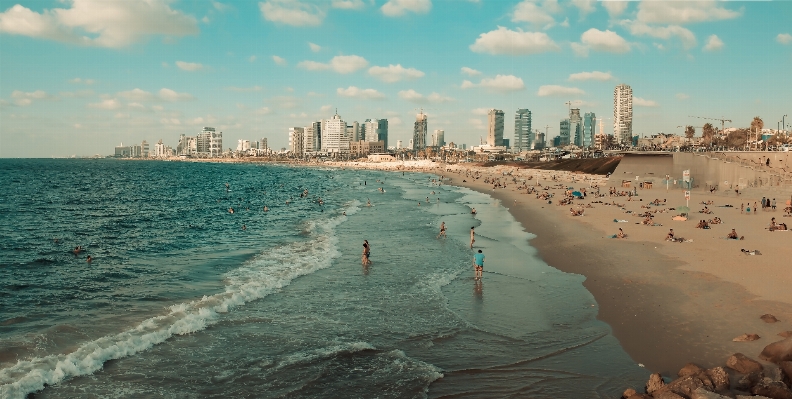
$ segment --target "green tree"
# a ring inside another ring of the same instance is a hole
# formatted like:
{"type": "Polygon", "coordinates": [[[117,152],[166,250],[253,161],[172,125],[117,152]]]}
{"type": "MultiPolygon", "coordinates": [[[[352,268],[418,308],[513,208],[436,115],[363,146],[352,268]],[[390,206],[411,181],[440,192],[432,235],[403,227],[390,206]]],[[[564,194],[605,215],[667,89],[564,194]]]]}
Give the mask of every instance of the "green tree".
{"type": "Polygon", "coordinates": [[[695,129],[693,126],[689,125],[685,127],[685,136],[687,139],[691,139],[694,137],[695,133],[695,129]]]}
{"type": "Polygon", "coordinates": [[[743,146],[746,142],[748,137],[748,133],[749,133],[747,129],[739,129],[729,133],[726,138],[726,145],[732,148],[737,148],[743,146]]]}
{"type": "Polygon", "coordinates": [[[711,123],[706,123],[703,127],[702,131],[702,136],[704,140],[704,142],[708,144],[712,143],[714,135],[715,135],[715,129],[711,123]]]}

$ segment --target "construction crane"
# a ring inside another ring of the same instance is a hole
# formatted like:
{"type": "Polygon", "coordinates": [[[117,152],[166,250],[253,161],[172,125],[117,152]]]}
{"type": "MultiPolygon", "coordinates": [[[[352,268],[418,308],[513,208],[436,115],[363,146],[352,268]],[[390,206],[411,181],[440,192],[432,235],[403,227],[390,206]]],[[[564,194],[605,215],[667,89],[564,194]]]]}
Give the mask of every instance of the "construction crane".
{"type": "Polygon", "coordinates": [[[690,117],[702,119],[709,120],[721,121],[722,126],[721,133],[723,133],[725,126],[725,122],[732,122],[732,120],[730,120],[723,118],[712,118],[696,116],[688,116],[690,117]]]}

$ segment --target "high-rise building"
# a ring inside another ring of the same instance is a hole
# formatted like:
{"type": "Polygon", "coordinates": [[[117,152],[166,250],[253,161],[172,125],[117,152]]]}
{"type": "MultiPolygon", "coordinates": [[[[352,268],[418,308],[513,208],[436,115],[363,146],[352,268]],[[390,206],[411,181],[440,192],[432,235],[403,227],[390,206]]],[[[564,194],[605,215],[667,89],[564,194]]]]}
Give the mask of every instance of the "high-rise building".
{"type": "Polygon", "coordinates": [[[251,149],[251,144],[250,140],[248,140],[240,139],[239,141],[238,139],[237,151],[239,152],[243,152],[247,151],[251,149]]]}
{"type": "Polygon", "coordinates": [[[544,133],[537,131],[535,133],[535,141],[533,144],[533,149],[541,149],[545,147],[545,133],[544,133]]]}
{"type": "Polygon", "coordinates": [[[441,147],[445,145],[444,136],[444,130],[440,129],[436,129],[433,134],[432,136],[431,145],[435,147],[441,147]]]}
{"type": "Polygon", "coordinates": [[[200,134],[197,136],[196,145],[196,152],[201,155],[209,157],[220,157],[222,154],[222,132],[216,132],[215,128],[211,127],[204,127],[200,134]]]}
{"type": "Polygon", "coordinates": [[[261,150],[268,150],[268,143],[267,138],[261,138],[259,141],[258,145],[258,149],[261,150]]]}
{"type": "Polygon", "coordinates": [[[513,147],[516,152],[520,152],[533,149],[534,145],[534,138],[532,130],[531,110],[526,109],[518,109],[515,114],[515,130],[514,143],[513,147]]]}
{"type": "Polygon", "coordinates": [[[596,117],[593,112],[589,112],[584,114],[583,121],[583,147],[592,147],[594,143],[594,138],[597,133],[596,124],[596,117]]]}
{"type": "Polygon", "coordinates": [[[386,145],[387,149],[388,127],[388,119],[375,119],[367,119],[361,126],[361,140],[369,142],[383,141],[386,145]]]}
{"type": "Polygon", "coordinates": [[[149,145],[146,140],[143,140],[141,144],[142,152],[142,157],[144,158],[148,158],[150,155],[150,150],[149,145]]]}
{"type": "Polygon", "coordinates": [[[290,127],[289,130],[289,151],[291,151],[292,155],[300,157],[304,155],[304,127],[290,127]]]}
{"type": "Polygon", "coordinates": [[[554,146],[566,146],[570,144],[571,133],[570,126],[570,119],[566,118],[561,120],[560,123],[559,136],[557,136],[558,140],[558,144],[556,145],[554,140],[554,146]]]}
{"type": "Polygon", "coordinates": [[[321,148],[323,152],[334,153],[347,152],[349,149],[349,138],[346,131],[346,124],[337,113],[332,118],[322,121],[321,142],[321,148]]]}
{"type": "Polygon", "coordinates": [[[396,144],[396,148],[397,150],[402,148],[403,144],[402,140],[397,140],[396,144]]]}
{"type": "Polygon", "coordinates": [[[305,153],[309,153],[321,151],[321,130],[322,122],[318,121],[314,122],[309,126],[304,127],[304,136],[303,145],[305,153]]]}
{"type": "Polygon", "coordinates": [[[570,122],[570,138],[573,144],[579,147],[583,147],[583,138],[582,119],[579,108],[570,108],[570,114],[569,118],[570,122]]]}
{"type": "Polygon", "coordinates": [[[615,87],[614,92],[614,137],[618,144],[630,145],[632,141],[633,99],[633,93],[631,87],[625,84],[620,84],[615,87]]]}
{"type": "Polygon", "coordinates": [[[414,150],[420,150],[424,149],[427,145],[427,141],[428,123],[427,115],[422,112],[416,115],[416,121],[414,125],[414,130],[411,148],[414,150]]]}
{"type": "Polygon", "coordinates": [[[487,144],[490,146],[503,146],[504,117],[504,113],[502,110],[492,109],[488,112],[488,127],[487,144]]]}

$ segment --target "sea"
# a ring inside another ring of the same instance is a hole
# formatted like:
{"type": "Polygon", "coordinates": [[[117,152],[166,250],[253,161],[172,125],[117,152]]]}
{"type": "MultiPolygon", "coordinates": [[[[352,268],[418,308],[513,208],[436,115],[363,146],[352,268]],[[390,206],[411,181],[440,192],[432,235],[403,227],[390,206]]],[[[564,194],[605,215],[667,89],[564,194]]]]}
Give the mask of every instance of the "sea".
{"type": "Polygon", "coordinates": [[[0,398],[618,398],[627,387],[641,387],[649,372],[632,360],[611,333],[610,327],[597,319],[598,305],[582,284],[585,277],[560,271],[545,263],[531,244],[531,226],[521,226],[498,201],[487,195],[443,183],[442,175],[266,164],[67,159],[1,159],[0,172],[0,398]],[[486,255],[483,279],[474,279],[472,253],[480,249],[486,255]],[[370,242],[372,265],[362,265],[363,240],[370,242]],[[440,223],[447,225],[447,237],[438,237],[440,223]],[[470,227],[475,227],[476,242],[470,249],[470,227]]]}

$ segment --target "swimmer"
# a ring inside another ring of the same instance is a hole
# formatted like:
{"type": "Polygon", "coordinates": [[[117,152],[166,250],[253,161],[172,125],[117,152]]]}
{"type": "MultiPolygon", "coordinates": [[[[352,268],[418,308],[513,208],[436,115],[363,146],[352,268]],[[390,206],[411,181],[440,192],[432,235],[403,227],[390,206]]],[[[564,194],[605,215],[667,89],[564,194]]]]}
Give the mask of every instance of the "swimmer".
{"type": "Polygon", "coordinates": [[[234,209],[231,207],[229,207],[228,211],[231,215],[232,214],[234,213],[234,209]]]}
{"type": "Polygon", "coordinates": [[[446,227],[444,222],[445,221],[441,222],[440,231],[439,235],[436,237],[439,238],[441,237],[446,238],[446,227]]]}
{"type": "Polygon", "coordinates": [[[471,227],[470,232],[470,247],[472,250],[475,240],[475,234],[474,227],[471,227]]]}
{"type": "Polygon", "coordinates": [[[92,261],[92,257],[89,255],[86,260],[87,263],[91,263],[92,261]]]}
{"type": "Polygon", "coordinates": [[[246,225],[244,224],[243,223],[242,230],[246,230],[246,225]]]}

